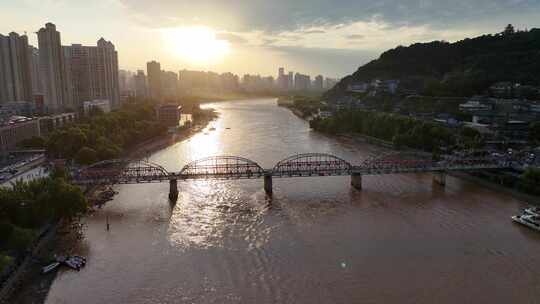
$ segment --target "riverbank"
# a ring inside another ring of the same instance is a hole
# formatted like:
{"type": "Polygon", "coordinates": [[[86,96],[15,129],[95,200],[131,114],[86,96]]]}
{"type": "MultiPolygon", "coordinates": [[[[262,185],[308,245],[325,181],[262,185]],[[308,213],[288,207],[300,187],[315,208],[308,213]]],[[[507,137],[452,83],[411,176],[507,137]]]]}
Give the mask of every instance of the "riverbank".
{"type": "MultiPolygon", "coordinates": [[[[540,197],[526,193],[520,191],[481,177],[465,172],[452,172],[448,175],[474,183],[494,191],[498,191],[510,195],[516,199],[532,205],[540,205],[540,197]]],[[[352,142],[355,144],[368,144],[377,146],[386,150],[385,152],[396,152],[405,151],[402,149],[399,150],[394,147],[393,143],[379,139],[364,135],[347,133],[348,134],[342,134],[334,135],[338,138],[341,138],[352,142]]],[[[406,150],[421,153],[421,151],[410,149],[406,150]]]]}
{"type": "MultiPolygon", "coordinates": [[[[0,303],[43,303],[47,296],[49,290],[56,277],[56,272],[45,275],[41,275],[41,269],[45,263],[49,262],[55,253],[72,254],[74,239],[80,238],[80,231],[70,231],[71,224],[65,224],[61,227],[67,227],[63,233],[57,233],[59,224],[55,224],[55,228],[48,231],[44,236],[39,238],[39,243],[34,247],[40,250],[34,251],[25,258],[25,262],[21,263],[9,278],[9,286],[4,290],[4,284],[0,292],[0,303]]],[[[186,140],[205,129],[210,123],[218,117],[218,114],[212,110],[211,112],[205,114],[189,128],[184,129],[176,133],[163,135],[146,141],[136,145],[124,153],[123,157],[132,159],[143,158],[154,152],[179,142],[186,140]]],[[[85,195],[89,201],[95,201],[95,199],[104,188],[101,185],[84,189],[85,195]]],[[[80,229],[83,229],[79,224],[73,223],[80,229]]]]}
{"type": "Polygon", "coordinates": [[[309,122],[309,121],[312,117],[309,115],[307,115],[297,108],[294,105],[293,101],[289,99],[281,99],[281,98],[277,100],[277,105],[280,107],[286,108],[291,111],[294,115],[304,120],[309,122]]]}
{"type": "Polygon", "coordinates": [[[40,261],[42,261],[45,256],[48,256],[49,251],[47,249],[51,242],[56,236],[56,232],[60,224],[59,222],[55,222],[48,224],[41,230],[33,244],[29,249],[29,253],[19,262],[11,266],[7,271],[10,272],[9,277],[1,283],[0,290],[0,303],[17,303],[11,298],[17,289],[18,290],[28,277],[31,277],[31,274],[37,271],[39,273],[41,269],[39,265],[40,261]]]}

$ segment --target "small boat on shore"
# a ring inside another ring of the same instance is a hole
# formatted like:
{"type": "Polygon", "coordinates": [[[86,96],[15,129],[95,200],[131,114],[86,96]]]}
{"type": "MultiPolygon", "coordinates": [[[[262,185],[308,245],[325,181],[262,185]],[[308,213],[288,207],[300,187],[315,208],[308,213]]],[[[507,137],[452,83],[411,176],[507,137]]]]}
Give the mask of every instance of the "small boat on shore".
{"type": "Polygon", "coordinates": [[[76,255],[70,256],[65,256],[61,255],[59,256],[55,256],[56,261],[42,268],[42,274],[46,274],[58,269],[59,267],[63,265],[68,267],[74,270],[80,271],[80,269],[86,265],[86,258],[81,256],[76,255]]]}
{"type": "Polygon", "coordinates": [[[540,216],[540,207],[532,207],[524,209],[524,214],[526,214],[536,216],[540,216]]]}
{"type": "Polygon", "coordinates": [[[53,271],[58,269],[58,267],[62,264],[59,262],[54,262],[42,268],[41,273],[43,274],[47,274],[53,271]]]}
{"type": "Polygon", "coordinates": [[[513,216],[512,219],[516,222],[526,226],[535,230],[540,231],[540,216],[533,215],[529,215],[525,214],[527,215],[521,215],[513,216]]]}
{"type": "Polygon", "coordinates": [[[209,131],[214,131],[217,129],[215,127],[211,127],[210,129],[209,127],[209,131]]]}

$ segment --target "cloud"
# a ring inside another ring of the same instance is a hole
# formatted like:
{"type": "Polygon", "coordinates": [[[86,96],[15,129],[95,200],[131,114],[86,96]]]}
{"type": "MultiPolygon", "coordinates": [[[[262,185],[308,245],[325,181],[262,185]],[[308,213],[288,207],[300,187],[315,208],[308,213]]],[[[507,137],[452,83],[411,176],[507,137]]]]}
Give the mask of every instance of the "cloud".
{"type": "Polygon", "coordinates": [[[272,1],[214,0],[200,0],[195,2],[184,0],[164,0],[152,2],[144,0],[119,0],[139,21],[144,20],[146,26],[160,27],[203,24],[217,29],[235,32],[261,30],[268,32],[277,32],[307,28],[318,28],[330,26],[338,26],[355,22],[376,19],[394,26],[413,25],[422,25],[427,24],[435,28],[446,28],[450,25],[457,25],[469,22],[473,23],[482,20],[491,20],[508,16],[513,16],[532,11],[540,11],[540,2],[535,0],[421,0],[337,0],[333,1],[323,0],[276,0],[272,1]]]}
{"type": "Polygon", "coordinates": [[[377,52],[373,51],[353,50],[329,48],[312,48],[288,46],[268,46],[267,49],[280,54],[294,64],[298,68],[300,72],[315,75],[323,71],[328,76],[342,76],[354,72],[361,65],[377,57],[377,52]]]}
{"type": "Polygon", "coordinates": [[[320,30],[307,30],[305,31],[301,31],[302,34],[322,34],[326,33],[326,31],[320,30]]]}
{"type": "Polygon", "coordinates": [[[222,33],[218,33],[216,34],[216,38],[220,40],[227,40],[229,43],[234,44],[244,44],[248,42],[249,41],[245,38],[239,35],[231,33],[227,33],[223,32],[222,33]]]}
{"type": "Polygon", "coordinates": [[[351,35],[346,35],[345,37],[350,40],[360,40],[365,38],[365,36],[360,34],[349,34],[351,35]]]}

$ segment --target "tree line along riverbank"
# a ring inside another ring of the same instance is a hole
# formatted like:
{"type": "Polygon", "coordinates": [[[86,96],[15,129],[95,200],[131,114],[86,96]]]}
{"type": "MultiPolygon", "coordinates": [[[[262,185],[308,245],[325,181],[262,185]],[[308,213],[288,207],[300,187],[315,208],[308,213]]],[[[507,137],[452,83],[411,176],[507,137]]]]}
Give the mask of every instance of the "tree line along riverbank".
{"type": "MultiPolygon", "coordinates": [[[[65,159],[67,164],[87,165],[102,160],[123,157],[141,157],[152,151],[156,150],[183,139],[199,131],[218,115],[212,109],[201,109],[196,101],[183,108],[192,115],[192,123],[174,134],[167,134],[167,127],[157,121],[154,108],[155,104],[152,100],[133,100],[118,110],[108,113],[94,112],[91,116],[57,130],[45,138],[33,138],[20,143],[23,148],[45,148],[50,159],[65,159]]],[[[85,214],[91,208],[88,198],[92,197],[96,188],[81,189],[70,184],[69,177],[63,169],[55,169],[49,177],[26,182],[17,182],[10,188],[0,188],[0,295],[5,298],[7,293],[2,291],[13,284],[13,278],[24,279],[19,274],[32,263],[26,263],[37,247],[41,248],[44,241],[49,240],[52,229],[44,229],[48,227],[57,227],[57,223],[62,222],[66,223],[85,214]]]]}
{"type": "MultiPolygon", "coordinates": [[[[356,110],[348,110],[346,111],[339,111],[332,116],[324,118],[318,117],[310,120],[310,127],[316,131],[332,134],[355,133],[379,139],[391,144],[394,149],[409,148],[433,153],[433,157],[437,158],[440,154],[455,151],[478,151],[482,149],[484,140],[481,134],[472,128],[464,127],[452,130],[434,123],[390,113],[356,110]]],[[[540,195],[540,169],[529,167],[519,176],[494,172],[479,172],[474,175],[488,181],[533,195],[540,195]]]]}
{"type": "MultiPolygon", "coordinates": [[[[439,124],[393,113],[352,109],[333,111],[331,116],[325,116],[317,115],[322,111],[332,110],[317,97],[309,96],[294,96],[278,99],[278,105],[290,109],[296,115],[304,119],[308,120],[312,129],[319,132],[334,135],[341,135],[361,137],[364,141],[396,150],[409,149],[430,152],[435,159],[444,153],[450,153],[455,150],[460,151],[481,151],[484,145],[485,138],[477,130],[467,127],[463,127],[450,129],[439,124]]],[[[516,192],[521,192],[531,195],[540,196],[540,168],[529,167],[520,175],[495,172],[482,172],[474,173],[477,178],[505,187],[516,192]]]]}

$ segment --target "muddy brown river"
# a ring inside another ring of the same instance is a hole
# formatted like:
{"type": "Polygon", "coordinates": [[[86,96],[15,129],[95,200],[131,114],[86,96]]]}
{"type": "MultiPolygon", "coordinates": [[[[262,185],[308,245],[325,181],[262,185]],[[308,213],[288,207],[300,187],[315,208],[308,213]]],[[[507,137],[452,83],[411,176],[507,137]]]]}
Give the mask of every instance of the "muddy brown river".
{"type": "MultiPolygon", "coordinates": [[[[88,265],[80,272],[61,271],[53,282],[45,302],[50,303],[316,303],[540,303],[540,233],[512,223],[510,217],[527,205],[507,195],[449,176],[445,189],[433,184],[430,173],[363,177],[363,191],[351,189],[349,177],[326,177],[274,179],[274,195],[271,202],[265,197],[262,180],[181,182],[178,202],[171,206],[168,200],[168,183],[116,186],[119,194],[101,210],[89,217],[77,251],[88,258],[88,265]],[[106,232],[106,218],[112,229],[106,232]]],[[[262,99],[208,104],[220,113],[220,118],[211,124],[217,130],[199,134],[190,139],[153,154],[149,160],[177,172],[190,161],[212,155],[238,155],[255,161],[270,169],[278,161],[298,153],[323,152],[334,154],[356,164],[370,156],[382,153],[380,148],[328,137],[310,130],[307,123],[283,108],[277,107],[275,99],[262,99]]]]}

